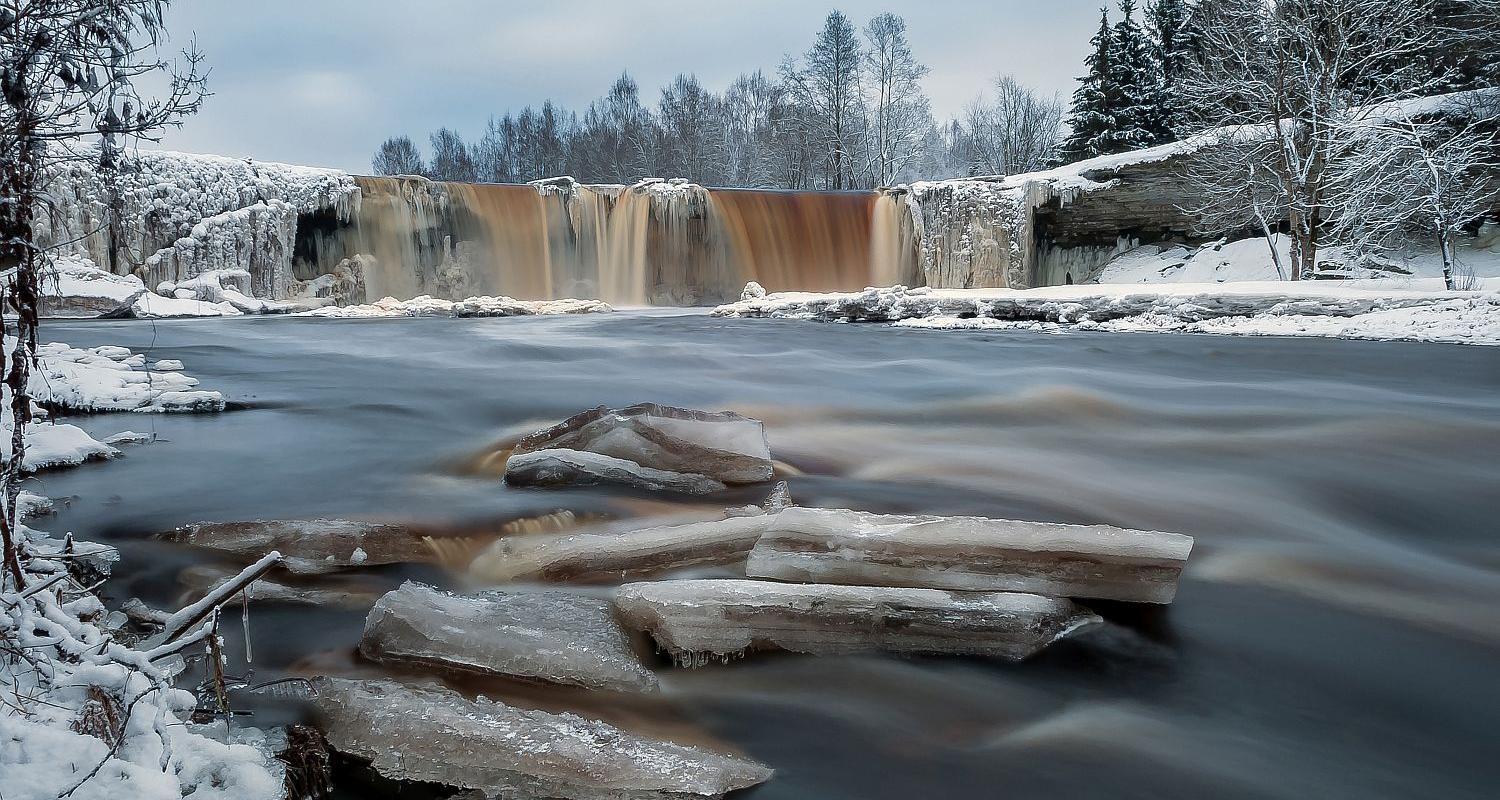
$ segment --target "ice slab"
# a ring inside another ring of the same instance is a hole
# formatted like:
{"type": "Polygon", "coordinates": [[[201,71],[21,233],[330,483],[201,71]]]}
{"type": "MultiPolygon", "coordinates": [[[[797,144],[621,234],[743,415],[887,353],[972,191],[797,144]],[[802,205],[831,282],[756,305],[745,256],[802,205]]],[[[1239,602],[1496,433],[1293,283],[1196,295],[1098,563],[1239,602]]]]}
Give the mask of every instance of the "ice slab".
{"type": "Polygon", "coordinates": [[[724,483],[702,474],[675,472],[647,467],[630,460],[589,452],[566,449],[547,449],[523,453],[513,453],[507,461],[505,479],[511,485],[548,487],[597,485],[604,483],[618,484],[655,491],[672,491],[693,494],[707,494],[724,490],[724,483]]]}
{"type": "Polygon", "coordinates": [[[778,514],[748,556],[747,576],[777,580],[875,586],[903,586],[958,590],[1029,592],[1056,596],[1152,603],[1171,603],[1194,539],[1182,534],[1122,529],[1103,525],[1074,525],[968,517],[885,515],[838,509],[790,508],[778,514]]]}
{"type": "Polygon", "coordinates": [[[764,782],[772,776],[770,768],[750,760],[628,733],[605,723],[572,715],[522,709],[483,699],[473,701],[439,687],[412,687],[393,682],[319,678],[314,682],[326,736],[333,749],[369,761],[380,774],[396,780],[427,781],[478,792],[490,800],[684,800],[721,797],[728,792],[764,782]]]}
{"type": "Polygon", "coordinates": [[[965,654],[1022,660],[1062,637],[1098,621],[1098,617],[1065,599],[1010,592],[956,592],[928,589],[797,584],[749,580],[680,580],[625,584],[616,593],[615,604],[626,627],[646,631],[681,664],[696,666],[713,659],[730,659],[752,650],[777,649],[813,654],[841,654],[870,651],[921,654],[965,654]]]}
{"type": "Polygon", "coordinates": [[[422,536],[401,525],[337,519],[315,519],[196,523],[180,527],[163,535],[164,539],[252,560],[271,550],[279,550],[284,556],[283,566],[289,573],[314,574],[358,566],[371,566],[395,563],[423,563],[437,560],[436,550],[422,536]]]}
{"type": "Polygon", "coordinates": [[[773,467],[762,423],[732,412],[711,412],[645,403],[614,410],[602,406],[576,415],[552,427],[524,437],[515,446],[514,455],[557,449],[584,451],[634,462],[644,467],[672,472],[701,474],[727,484],[757,483],[772,479],[773,467]]]}
{"type": "Polygon", "coordinates": [[[409,581],[379,599],[367,617],[359,651],[376,661],[418,664],[453,671],[529,679],[619,691],[649,691],[657,689],[657,677],[641,665],[615,618],[609,599],[558,592],[526,591],[493,591],[461,596],[409,581]]]}
{"type": "Polygon", "coordinates": [[[476,576],[495,581],[530,580],[592,582],[631,580],[691,566],[742,563],[771,520],[769,515],[760,514],[690,522],[639,520],[635,529],[621,530],[619,524],[592,527],[561,535],[510,537],[500,539],[475,558],[469,569],[476,576]]]}

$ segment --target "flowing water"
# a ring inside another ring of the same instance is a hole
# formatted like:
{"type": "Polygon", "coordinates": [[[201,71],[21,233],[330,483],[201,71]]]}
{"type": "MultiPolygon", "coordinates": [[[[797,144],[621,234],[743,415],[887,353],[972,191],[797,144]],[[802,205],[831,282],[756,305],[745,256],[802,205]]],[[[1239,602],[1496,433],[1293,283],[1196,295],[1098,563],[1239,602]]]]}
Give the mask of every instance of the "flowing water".
{"type": "MultiPolygon", "coordinates": [[[[596,405],[650,401],[742,412],[765,419],[774,454],[807,474],[790,480],[802,505],[1042,519],[1183,531],[1199,538],[1175,604],[1166,609],[1101,608],[1113,624],[1017,665],[966,659],[758,657],[692,671],[661,668],[663,696],[643,700],[487,686],[485,692],[544,707],[576,707],[643,730],[736,748],[776,767],[777,777],[751,794],[756,800],[960,798],[1334,798],[1493,797],[1500,666],[1500,361],[1489,348],[1355,341],[1105,334],[945,333],[786,321],[728,320],[667,310],[565,318],[337,320],[281,319],[48,323],[44,336],[78,345],[119,344],[175,360],[243,407],[215,416],[99,415],[80,421],[96,437],[131,428],[160,436],[116,462],[39,476],[37,491],[80,498],[40,527],[118,543],[125,556],[111,591],[171,604],[178,570],[204,557],[145,538],[186,521],[335,516],[405,519],[470,529],[558,508],[624,514],[661,509],[662,500],[607,490],[550,491],[510,489],[473,466],[496,439],[596,405]]],[[[363,613],[266,605],[251,611],[256,680],[327,670],[373,673],[353,657],[363,613]]],[[[387,584],[409,575],[460,586],[461,576],[435,568],[376,571],[387,584]]],[[[257,709],[267,723],[296,713],[275,704],[257,709]]]]}

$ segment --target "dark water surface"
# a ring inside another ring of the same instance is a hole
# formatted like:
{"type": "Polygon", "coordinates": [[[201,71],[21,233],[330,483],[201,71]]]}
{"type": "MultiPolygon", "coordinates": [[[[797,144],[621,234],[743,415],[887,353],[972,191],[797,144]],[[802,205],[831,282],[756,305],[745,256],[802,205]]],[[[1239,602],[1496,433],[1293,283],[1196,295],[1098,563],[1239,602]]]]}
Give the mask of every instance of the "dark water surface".
{"type": "MultiPolygon", "coordinates": [[[[755,798],[1334,798],[1495,797],[1500,771],[1500,350],[1428,344],[1124,334],[945,333],[653,312],[565,318],[340,320],[272,319],[47,323],[43,338],[84,346],[116,344],[185,362],[187,372],[246,408],[214,416],[99,415],[78,422],[98,437],[129,428],[161,436],[112,463],[40,476],[37,491],[79,499],[41,527],[119,543],[125,556],[113,591],[173,602],[178,569],[202,557],[144,537],[189,521],[341,515],[461,523],[551,511],[645,509],[639,495],[512,489],[454,466],[501,437],[595,405],[645,401],[740,411],[764,419],[776,456],[809,474],[790,481],[802,505],[1044,519],[1180,531],[1199,538],[1176,603],[1164,612],[1104,609],[1116,623],[1016,666],[961,659],[763,657],[694,671],[663,670],[664,698],[642,704],[594,698],[602,713],[729,744],[777,768],[777,778],[749,795],[755,798]]],[[[252,613],[257,679],[330,667],[353,669],[361,612],[271,606],[252,613]]],[[[401,573],[454,582],[435,568],[401,573]]]]}

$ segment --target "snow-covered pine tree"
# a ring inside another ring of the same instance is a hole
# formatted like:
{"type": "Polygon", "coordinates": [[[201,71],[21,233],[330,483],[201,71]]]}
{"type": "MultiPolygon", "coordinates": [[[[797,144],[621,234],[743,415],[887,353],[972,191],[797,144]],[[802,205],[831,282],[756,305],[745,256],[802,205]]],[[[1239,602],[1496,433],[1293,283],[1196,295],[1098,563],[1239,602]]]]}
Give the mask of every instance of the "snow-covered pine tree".
{"type": "Polygon", "coordinates": [[[1173,140],[1162,109],[1162,84],[1160,68],[1153,54],[1152,43],[1137,21],[1135,0],[1120,0],[1121,19],[1113,26],[1109,89],[1106,100],[1115,124],[1104,138],[1103,153],[1118,153],[1149,147],[1173,140]]]}
{"type": "Polygon", "coordinates": [[[1184,123],[1179,80],[1189,67],[1190,58],[1187,27],[1188,12],[1185,0],[1154,0],[1148,12],[1154,56],[1159,73],[1159,115],[1166,128],[1175,137],[1183,136],[1184,123]]]}
{"type": "Polygon", "coordinates": [[[1115,127],[1110,98],[1114,94],[1112,61],[1114,40],[1108,18],[1108,8],[1101,8],[1101,21],[1099,30],[1091,40],[1093,49],[1085,61],[1087,73],[1077,79],[1079,85],[1073,95],[1067,119],[1070,133],[1061,150],[1062,159],[1070,162],[1094,157],[1111,151],[1107,150],[1107,137],[1115,127]]]}

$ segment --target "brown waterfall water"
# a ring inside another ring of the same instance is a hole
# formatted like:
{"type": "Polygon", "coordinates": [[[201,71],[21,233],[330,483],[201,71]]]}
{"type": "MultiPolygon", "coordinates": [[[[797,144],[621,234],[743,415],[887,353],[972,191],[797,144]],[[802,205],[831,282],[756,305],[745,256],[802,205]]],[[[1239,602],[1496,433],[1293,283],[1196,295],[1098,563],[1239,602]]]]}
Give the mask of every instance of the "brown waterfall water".
{"type": "Polygon", "coordinates": [[[299,225],[299,277],[310,278],[357,256],[364,269],[368,300],[429,294],[457,299],[478,294],[506,295],[520,299],[599,298],[620,306],[709,304],[734,299],[749,280],[774,291],[853,290],[915,280],[916,244],[909,210],[898,198],[875,192],[792,192],[704,188],[689,184],[645,183],[626,188],[553,182],[531,185],[444,183],[404,177],[359,177],[362,201],[350,225],[316,219],[299,225]]]}

